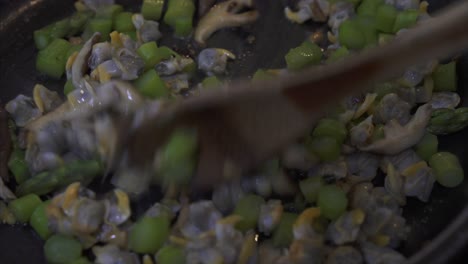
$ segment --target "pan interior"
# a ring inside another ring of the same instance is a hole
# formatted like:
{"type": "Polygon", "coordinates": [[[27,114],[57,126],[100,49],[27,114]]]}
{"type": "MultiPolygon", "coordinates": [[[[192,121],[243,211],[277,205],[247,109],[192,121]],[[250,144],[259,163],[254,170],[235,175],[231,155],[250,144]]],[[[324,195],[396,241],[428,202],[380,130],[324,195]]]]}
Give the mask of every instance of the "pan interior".
{"type": "MultiPolygon", "coordinates": [[[[0,51],[0,100],[5,103],[20,93],[30,95],[34,84],[41,83],[52,90],[63,91],[64,80],[56,81],[38,75],[35,69],[35,56],[36,52],[32,36],[33,31],[44,26],[73,12],[73,0],[54,1],[50,0],[38,0],[32,1],[20,0],[14,1],[0,0],[0,51]]],[[[252,75],[258,68],[278,68],[285,67],[284,56],[290,48],[297,46],[314,31],[322,29],[324,25],[308,23],[302,26],[289,23],[283,14],[284,5],[288,1],[267,1],[257,0],[256,3],[261,15],[259,20],[251,26],[234,29],[225,29],[218,32],[209,40],[208,46],[228,49],[237,55],[237,59],[229,65],[229,75],[233,78],[252,75]],[[247,43],[246,38],[254,38],[253,43],[247,43]]],[[[404,209],[404,214],[411,228],[409,239],[403,243],[401,250],[407,257],[421,249],[425,243],[436,237],[450,222],[454,220],[465,206],[468,199],[468,180],[460,186],[453,189],[443,188],[436,184],[429,203],[423,203],[413,199],[408,199],[408,204],[404,209]]],[[[0,225],[0,263],[45,263],[41,253],[41,241],[26,227],[9,227],[0,225]],[[4,250],[11,248],[18,248],[18,250],[4,250]]],[[[456,134],[440,138],[440,149],[455,153],[463,164],[464,170],[468,172],[468,150],[463,142],[468,138],[468,129],[456,134]]],[[[468,56],[460,58],[458,68],[459,90],[463,106],[467,105],[468,74],[462,74],[468,72],[468,56]]],[[[188,48],[186,41],[165,37],[162,44],[174,47],[178,51],[184,54],[193,53],[198,47],[188,48]]],[[[430,1],[430,11],[436,10],[454,1],[430,1]]],[[[141,5],[140,1],[118,1],[131,9],[141,5]]],[[[149,195],[139,207],[154,201],[154,195],[149,195]]],[[[163,35],[168,36],[167,29],[162,25],[163,35]]]]}

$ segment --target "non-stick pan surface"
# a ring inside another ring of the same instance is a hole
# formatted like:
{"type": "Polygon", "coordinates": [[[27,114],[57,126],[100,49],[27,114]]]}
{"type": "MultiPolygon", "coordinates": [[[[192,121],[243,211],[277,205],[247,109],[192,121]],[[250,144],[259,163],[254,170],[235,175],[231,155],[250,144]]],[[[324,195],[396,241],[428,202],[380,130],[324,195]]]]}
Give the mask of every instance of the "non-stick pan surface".
{"type": "MultiPolygon", "coordinates": [[[[4,103],[20,93],[30,95],[34,84],[41,83],[60,92],[63,88],[64,80],[56,81],[38,75],[35,69],[35,49],[32,37],[33,31],[72,13],[74,0],[0,0],[0,100],[4,103]]],[[[412,229],[408,240],[403,244],[401,249],[404,254],[421,263],[452,262],[448,259],[458,253],[462,258],[468,234],[468,179],[460,186],[453,189],[442,188],[436,184],[430,202],[426,204],[410,198],[408,204],[404,209],[404,214],[412,229]]],[[[225,29],[215,34],[209,41],[209,46],[229,49],[237,55],[238,59],[229,66],[230,77],[249,76],[258,68],[275,68],[284,67],[284,55],[291,48],[297,46],[312,32],[324,26],[310,23],[300,26],[289,23],[283,15],[284,4],[291,1],[269,0],[257,0],[256,3],[261,15],[259,20],[251,26],[240,29],[225,29]],[[245,39],[253,37],[254,41],[249,44],[245,39]]],[[[29,227],[0,225],[0,264],[27,263],[33,264],[46,263],[42,254],[42,243],[29,227]]],[[[468,173],[468,129],[457,134],[440,138],[440,149],[450,151],[458,155],[464,168],[468,173]]],[[[464,105],[468,105],[468,58],[464,57],[459,62],[459,87],[464,105]]],[[[185,42],[173,39],[165,39],[166,45],[175,46],[177,51],[187,54],[197,50],[196,46],[187,47],[185,42]]],[[[437,10],[454,1],[430,1],[430,11],[437,10]]],[[[141,1],[118,1],[131,9],[140,6],[141,1]]],[[[145,199],[144,204],[154,202],[154,195],[148,195],[145,199]]]]}

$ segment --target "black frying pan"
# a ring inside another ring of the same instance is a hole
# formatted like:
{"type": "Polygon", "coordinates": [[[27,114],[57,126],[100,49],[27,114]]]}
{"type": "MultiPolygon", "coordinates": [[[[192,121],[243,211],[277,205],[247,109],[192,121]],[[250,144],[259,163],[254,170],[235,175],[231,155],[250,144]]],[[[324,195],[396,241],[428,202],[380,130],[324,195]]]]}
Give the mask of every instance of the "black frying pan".
{"type": "MultiPolygon", "coordinates": [[[[42,83],[49,88],[61,91],[65,80],[51,80],[37,74],[35,70],[35,50],[32,35],[33,31],[72,13],[74,0],[0,0],[0,100],[5,103],[20,93],[30,94],[35,83],[42,83]]],[[[409,238],[402,246],[401,251],[415,263],[452,263],[456,260],[461,260],[468,256],[462,249],[468,249],[466,245],[468,239],[468,179],[462,185],[454,189],[442,188],[436,184],[430,202],[426,204],[410,198],[403,214],[412,228],[409,238]]],[[[310,23],[302,26],[290,24],[283,15],[283,10],[286,0],[256,0],[261,17],[254,25],[241,29],[226,29],[215,34],[208,42],[209,46],[225,48],[234,52],[239,58],[229,66],[230,77],[249,76],[258,68],[275,68],[284,67],[284,54],[291,48],[297,46],[312,32],[318,29],[322,26],[310,23]],[[247,44],[245,40],[249,35],[255,36],[255,43],[247,44]]],[[[46,263],[42,254],[42,242],[29,227],[0,225],[0,263],[29,263],[33,264],[46,263]]],[[[454,135],[440,138],[440,148],[454,153],[458,155],[466,172],[468,172],[468,129],[454,135]]],[[[459,87],[464,106],[468,105],[468,62],[468,57],[464,56],[459,62],[459,87]]],[[[183,41],[164,37],[164,42],[184,54],[192,52],[183,41]]],[[[431,13],[454,1],[442,0],[429,0],[431,13]]],[[[145,197],[136,210],[142,210],[145,204],[153,203],[157,197],[150,194],[145,197]]],[[[141,1],[126,0],[118,2],[130,8],[140,7],[141,1]]]]}

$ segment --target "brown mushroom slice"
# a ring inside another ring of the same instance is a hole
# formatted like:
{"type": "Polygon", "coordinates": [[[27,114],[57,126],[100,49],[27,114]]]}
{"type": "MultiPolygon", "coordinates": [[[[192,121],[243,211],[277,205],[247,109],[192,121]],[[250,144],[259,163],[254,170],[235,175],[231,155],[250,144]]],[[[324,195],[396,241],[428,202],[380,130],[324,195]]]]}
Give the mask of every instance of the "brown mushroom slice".
{"type": "Polygon", "coordinates": [[[384,130],[385,138],[377,141],[369,145],[360,148],[360,150],[381,154],[393,155],[411,147],[418,143],[425,133],[425,129],[431,117],[431,107],[428,103],[420,107],[419,107],[415,114],[412,118],[405,126],[401,126],[396,120],[391,120],[385,125],[384,130]]]}
{"type": "Polygon", "coordinates": [[[237,13],[243,8],[246,7],[250,7],[252,4],[250,0],[231,0],[224,2],[220,3],[212,7],[208,13],[201,19],[195,31],[195,40],[201,44],[205,44],[206,40],[215,32],[223,28],[230,27],[238,27],[247,24],[251,23],[257,19],[259,14],[256,10],[249,11],[241,13],[237,13]]]}
{"type": "Polygon", "coordinates": [[[91,38],[85,43],[83,47],[79,52],[74,61],[71,68],[71,79],[75,89],[79,89],[83,87],[82,80],[88,69],[88,61],[91,55],[92,50],[94,45],[100,40],[101,34],[98,32],[93,34],[91,38]]]}

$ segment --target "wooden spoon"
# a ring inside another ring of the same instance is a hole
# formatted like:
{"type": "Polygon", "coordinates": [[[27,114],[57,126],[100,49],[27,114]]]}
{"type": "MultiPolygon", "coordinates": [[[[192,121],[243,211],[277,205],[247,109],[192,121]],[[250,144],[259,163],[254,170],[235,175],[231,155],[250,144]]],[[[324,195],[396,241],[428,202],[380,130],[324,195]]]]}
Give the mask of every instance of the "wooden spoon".
{"type": "Polygon", "coordinates": [[[194,187],[210,188],[224,180],[221,176],[226,164],[234,164],[244,169],[249,169],[279,152],[283,148],[308,132],[313,126],[315,120],[320,117],[324,107],[350,94],[364,90],[373,83],[400,76],[409,66],[452,55],[468,48],[468,1],[463,1],[445,9],[434,17],[425,21],[396,37],[394,41],[383,46],[367,50],[358,55],[351,56],[338,63],[310,68],[302,72],[288,74],[274,79],[254,82],[248,81],[240,81],[215,91],[177,103],[163,111],[159,111],[135,130],[122,129],[122,144],[128,148],[128,156],[131,166],[142,166],[149,163],[158,147],[172,130],[179,126],[191,126],[197,128],[200,136],[200,157],[197,176],[194,181],[194,187]]]}

